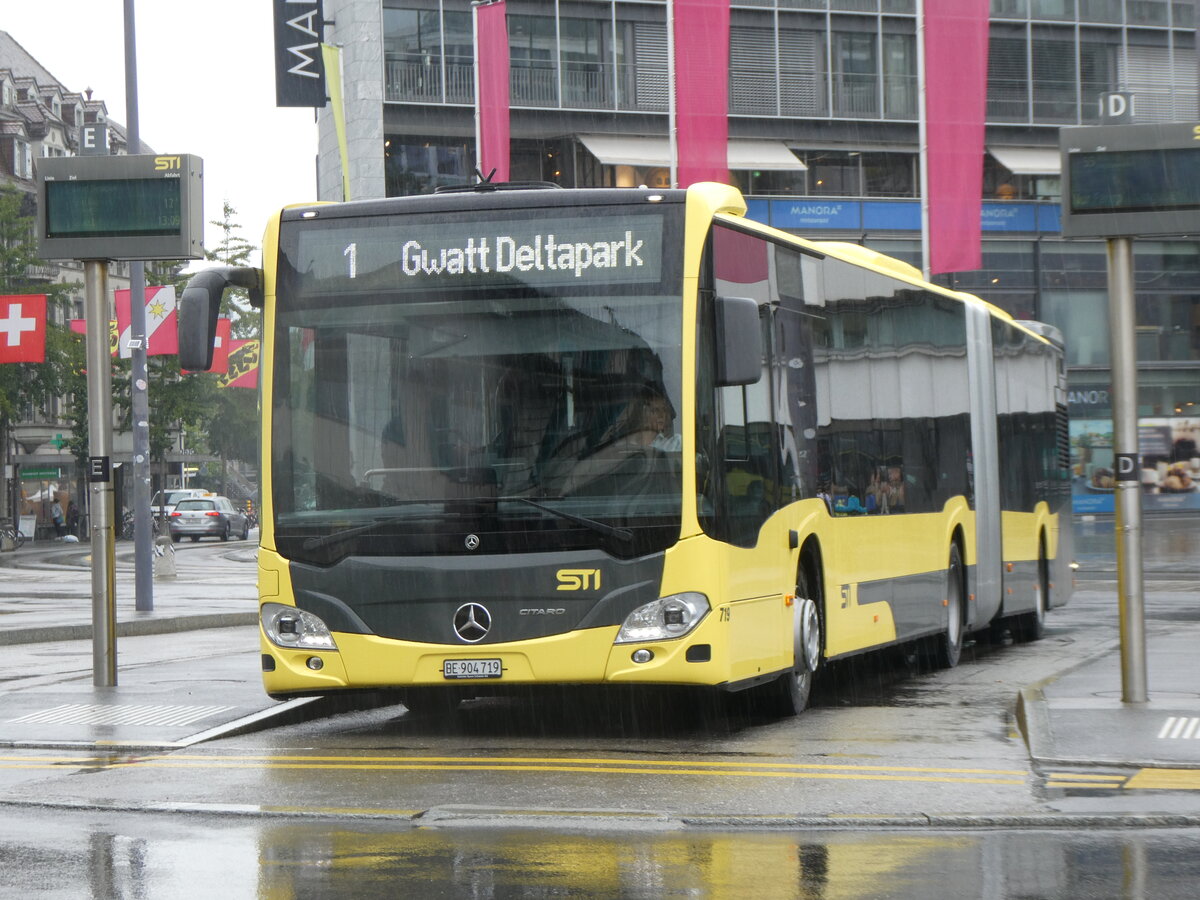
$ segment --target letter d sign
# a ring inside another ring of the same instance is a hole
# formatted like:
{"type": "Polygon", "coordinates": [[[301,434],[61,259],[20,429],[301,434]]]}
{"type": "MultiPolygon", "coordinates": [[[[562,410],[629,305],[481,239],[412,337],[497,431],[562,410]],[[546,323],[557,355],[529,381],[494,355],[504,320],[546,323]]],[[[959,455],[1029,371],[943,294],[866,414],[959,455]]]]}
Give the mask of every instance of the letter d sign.
{"type": "Polygon", "coordinates": [[[1103,124],[1132,124],[1134,113],[1134,94],[1127,92],[1111,92],[1101,94],[1099,99],[1100,105],[1100,116],[1103,124]]]}
{"type": "Polygon", "coordinates": [[[1116,469],[1116,480],[1119,482],[1134,482],[1138,481],[1138,454],[1133,454],[1120,453],[1115,455],[1116,469]]]}

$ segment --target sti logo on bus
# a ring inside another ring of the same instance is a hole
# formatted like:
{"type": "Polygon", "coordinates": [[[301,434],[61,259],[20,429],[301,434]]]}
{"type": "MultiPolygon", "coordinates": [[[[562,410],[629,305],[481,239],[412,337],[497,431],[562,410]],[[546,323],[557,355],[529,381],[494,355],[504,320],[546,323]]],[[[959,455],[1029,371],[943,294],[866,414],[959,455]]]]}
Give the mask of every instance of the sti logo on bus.
{"type": "Polygon", "coordinates": [[[556,590],[563,591],[574,591],[592,589],[599,590],[601,586],[601,569],[562,569],[557,572],[558,585],[556,590]]]}

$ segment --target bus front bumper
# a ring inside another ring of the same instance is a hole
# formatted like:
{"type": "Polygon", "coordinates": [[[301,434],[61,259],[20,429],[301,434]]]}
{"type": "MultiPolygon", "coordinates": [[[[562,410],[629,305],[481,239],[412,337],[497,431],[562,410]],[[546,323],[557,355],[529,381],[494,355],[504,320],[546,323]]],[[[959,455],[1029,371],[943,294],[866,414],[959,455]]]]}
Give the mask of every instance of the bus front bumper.
{"type": "Polygon", "coordinates": [[[273,697],[344,691],[440,686],[483,692],[508,685],[557,684],[606,684],[720,685],[729,681],[729,662],[720,658],[720,645],[709,638],[718,616],[710,614],[692,633],[680,638],[655,642],[615,644],[617,626],[581,630],[522,642],[463,646],[407,642],[370,635],[333,632],[337,650],[317,650],[277,646],[260,629],[264,688],[273,697]]]}

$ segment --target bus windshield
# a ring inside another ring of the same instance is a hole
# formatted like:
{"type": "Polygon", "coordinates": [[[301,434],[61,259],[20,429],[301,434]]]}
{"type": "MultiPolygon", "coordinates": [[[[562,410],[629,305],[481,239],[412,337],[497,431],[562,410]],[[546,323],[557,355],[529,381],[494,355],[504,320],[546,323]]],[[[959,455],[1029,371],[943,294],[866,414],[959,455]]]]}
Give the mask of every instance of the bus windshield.
{"type": "Polygon", "coordinates": [[[664,205],[651,208],[605,206],[584,217],[578,209],[501,210],[284,221],[281,233],[275,328],[272,478],[277,547],[286,557],[325,565],[351,555],[382,556],[602,548],[626,559],[664,548],[679,536],[682,285],[676,240],[665,240],[683,207],[664,205]]]}

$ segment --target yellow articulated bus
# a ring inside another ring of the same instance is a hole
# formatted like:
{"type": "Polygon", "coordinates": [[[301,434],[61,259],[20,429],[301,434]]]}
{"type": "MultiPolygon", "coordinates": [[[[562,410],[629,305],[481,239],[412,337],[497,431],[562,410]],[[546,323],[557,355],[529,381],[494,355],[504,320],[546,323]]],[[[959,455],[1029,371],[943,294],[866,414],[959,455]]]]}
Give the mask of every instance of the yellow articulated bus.
{"type": "Polygon", "coordinates": [[[1051,327],[1015,321],[977,298],[925,283],[913,268],[855,245],[807,241],[746,219],[744,198],[728,185],[698,184],[685,190],[544,188],[488,185],[431,195],[285,209],[268,227],[262,269],[215,268],[195,277],[181,299],[181,358],[186,368],[206,368],[221,290],[232,284],[252,287],[265,312],[262,363],[263,461],[259,576],[263,680],[272,697],[390,688],[419,704],[533,684],[695,685],[733,692],[752,689],[786,713],[800,712],[825,662],[919,640],[932,645],[942,665],[956,665],[967,634],[1007,621],[1022,638],[1040,637],[1047,611],[1069,599],[1069,493],[1061,338],[1051,327]]]}

